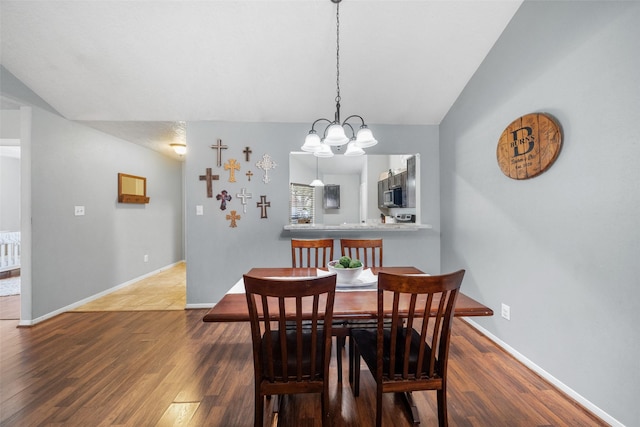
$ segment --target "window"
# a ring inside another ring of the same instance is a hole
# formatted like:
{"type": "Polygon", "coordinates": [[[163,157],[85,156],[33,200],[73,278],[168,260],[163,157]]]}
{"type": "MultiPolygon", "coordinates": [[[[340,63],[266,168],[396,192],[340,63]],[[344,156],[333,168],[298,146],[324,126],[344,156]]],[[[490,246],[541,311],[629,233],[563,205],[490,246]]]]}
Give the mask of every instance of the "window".
{"type": "Polygon", "coordinates": [[[310,224],[314,223],[315,202],[315,187],[303,184],[291,183],[290,186],[290,224],[310,224]]]}

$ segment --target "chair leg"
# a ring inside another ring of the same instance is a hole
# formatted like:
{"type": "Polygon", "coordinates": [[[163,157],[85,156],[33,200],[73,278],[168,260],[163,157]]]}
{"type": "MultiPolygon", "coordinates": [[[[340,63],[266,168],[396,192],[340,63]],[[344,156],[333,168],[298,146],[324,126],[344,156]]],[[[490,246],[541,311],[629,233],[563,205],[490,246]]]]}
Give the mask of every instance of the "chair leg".
{"type": "Polygon", "coordinates": [[[376,383],[376,427],[382,427],[382,385],[378,383],[377,385],[376,383]]]}
{"type": "Polygon", "coordinates": [[[263,427],[264,419],[263,421],[264,409],[264,396],[262,396],[258,390],[256,390],[255,397],[255,406],[254,423],[254,427],[263,427]]]}
{"type": "Polygon", "coordinates": [[[342,352],[345,345],[345,341],[346,341],[345,337],[337,336],[336,339],[336,351],[337,363],[338,379],[338,383],[342,383],[342,352]]]}
{"type": "Polygon", "coordinates": [[[350,356],[352,368],[349,375],[353,375],[353,380],[352,385],[354,397],[359,397],[360,373],[360,353],[357,344],[352,340],[350,340],[350,349],[352,354],[351,358],[350,356]],[[350,373],[353,372],[353,374],[350,373]]]}
{"type": "Polygon", "coordinates": [[[326,385],[323,392],[321,397],[322,399],[321,407],[322,409],[322,425],[325,426],[329,426],[330,424],[329,398],[329,394],[328,385],[326,385]]]}
{"type": "Polygon", "coordinates": [[[349,342],[348,353],[349,368],[348,366],[349,372],[349,382],[353,389],[354,379],[354,355],[353,340],[350,336],[349,342]]]}
{"type": "Polygon", "coordinates": [[[439,427],[447,427],[448,425],[447,400],[446,402],[446,388],[443,386],[442,390],[437,390],[438,419],[439,423],[439,427]]]}

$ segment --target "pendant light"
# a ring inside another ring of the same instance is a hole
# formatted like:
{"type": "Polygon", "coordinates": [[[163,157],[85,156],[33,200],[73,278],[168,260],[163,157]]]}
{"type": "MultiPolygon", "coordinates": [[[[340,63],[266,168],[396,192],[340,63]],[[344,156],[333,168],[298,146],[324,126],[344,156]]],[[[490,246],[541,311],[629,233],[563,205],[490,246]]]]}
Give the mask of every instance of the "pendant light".
{"type": "Polygon", "coordinates": [[[304,151],[313,152],[316,157],[332,157],[334,154],[331,147],[348,144],[344,154],[350,156],[365,155],[363,148],[371,147],[377,144],[377,141],[361,116],[357,115],[351,115],[341,122],[340,119],[340,69],[339,64],[340,42],[340,36],[339,5],[342,0],[331,0],[336,6],[336,72],[337,94],[335,99],[336,105],[336,110],[333,121],[323,118],[318,119],[313,122],[312,127],[305,139],[304,145],[300,148],[304,151]],[[315,129],[316,124],[322,122],[327,122],[328,124],[325,128],[321,138],[315,129]],[[347,122],[352,119],[358,119],[361,123],[358,132],[354,132],[354,128],[347,122]],[[345,129],[349,129],[351,133],[351,138],[348,137],[345,129]]]}
{"type": "Polygon", "coordinates": [[[318,168],[318,162],[319,160],[317,155],[316,158],[316,179],[313,180],[310,184],[310,186],[315,187],[324,187],[324,183],[319,179],[318,168]]]}

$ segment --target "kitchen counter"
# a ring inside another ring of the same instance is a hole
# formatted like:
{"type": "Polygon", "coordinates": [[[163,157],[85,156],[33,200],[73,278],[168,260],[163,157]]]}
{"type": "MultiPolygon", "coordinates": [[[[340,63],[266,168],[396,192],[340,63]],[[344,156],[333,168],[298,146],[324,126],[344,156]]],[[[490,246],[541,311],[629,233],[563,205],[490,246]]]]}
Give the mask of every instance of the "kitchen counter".
{"type": "Polygon", "coordinates": [[[327,231],[408,231],[413,231],[421,229],[431,229],[433,225],[427,224],[405,223],[395,223],[363,224],[355,223],[353,224],[325,225],[326,224],[290,224],[284,226],[284,230],[300,232],[327,231]]]}

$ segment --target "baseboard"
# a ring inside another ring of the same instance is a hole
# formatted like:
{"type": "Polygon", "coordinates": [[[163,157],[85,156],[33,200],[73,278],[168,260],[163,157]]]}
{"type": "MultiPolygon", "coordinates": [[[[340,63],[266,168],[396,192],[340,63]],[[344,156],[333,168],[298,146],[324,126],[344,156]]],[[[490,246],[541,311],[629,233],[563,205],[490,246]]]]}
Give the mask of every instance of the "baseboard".
{"type": "Polygon", "coordinates": [[[5,279],[13,277],[17,277],[20,276],[20,267],[12,266],[10,267],[6,267],[0,268],[0,279],[5,279]]]}
{"type": "Polygon", "coordinates": [[[549,373],[537,365],[487,330],[479,325],[474,321],[469,318],[462,318],[465,322],[484,335],[520,362],[533,371],[574,400],[594,415],[614,427],[625,427],[623,424],[585,398],[575,391],[554,377],[549,373]]]}
{"type": "Polygon", "coordinates": [[[21,327],[33,326],[39,323],[49,319],[65,312],[73,310],[83,305],[114,292],[127,286],[171,268],[184,262],[185,261],[181,260],[145,274],[115,286],[69,305],[31,320],[20,320],[18,326],[21,327]]]}
{"type": "Polygon", "coordinates": [[[215,303],[200,303],[196,304],[186,304],[185,309],[209,309],[215,306],[215,303]]]}

